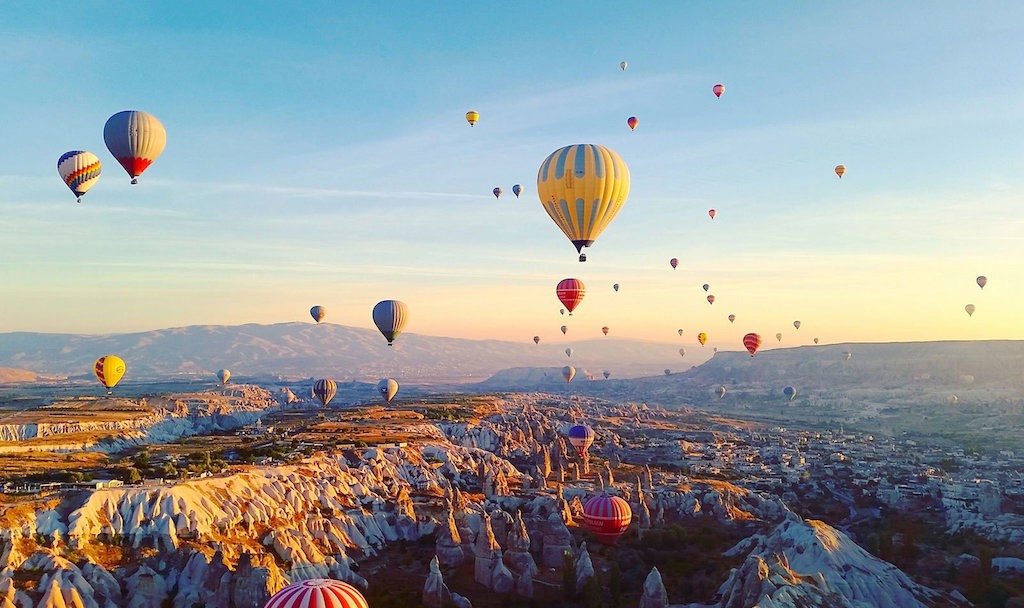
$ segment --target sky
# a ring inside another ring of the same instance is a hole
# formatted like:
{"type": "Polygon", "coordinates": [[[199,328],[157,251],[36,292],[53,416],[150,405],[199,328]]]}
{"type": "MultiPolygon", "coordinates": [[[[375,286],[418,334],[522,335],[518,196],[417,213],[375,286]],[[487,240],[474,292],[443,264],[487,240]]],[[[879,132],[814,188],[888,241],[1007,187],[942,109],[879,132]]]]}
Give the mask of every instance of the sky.
{"type": "Polygon", "coordinates": [[[186,2],[13,4],[0,13],[1,142],[0,151],[0,331],[119,333],[198,324],[310,322],[309,307],[325,305],[330,322],[370,328],[372,306],[381,299],[402,299],[412,308],[408,332],[468,338],[562,341],[601,334],[696,347],[696,333],[708,332],[711,346],[738,351],[743,333],[759,332],[769,347],[821,343],[964,339],[1024,339],[1019,303],[1024,295],[1024,184],[1018,167],[1024,155],[1024,5],[1004,2],[585,2],[396,2],[231,3],[186,2]],[[536,196],[536,172],[548,153],[573,143],[597,143],[614,149],[631,169],[632,187],[625,207],[579,264],[574,248],[544,212],[536,196]],[[168,147],[134,187],[102,143],[106,117],[128,108],[156,115],[167,128],[168,147]],[[79,206],[55,172],[56,158],[73,148],[93,151],[103,162],[103,176],[79,206]],[[553,286],[566,276],[584,280],[589,292],[572,319],[561,316],[553,286]],[[482,115],[474,128],[463,117],[470,108],[482,115]],[[720,100],[711,93],[716,82],[727,86],[720,100]],[[832,170],[840,162],[848,168],[841,181],[832,170]],[[982,273],[990,279],[984,291],[974,281],[982,273]],[[706,303],[705,282],[717,301],[706,303]]]}

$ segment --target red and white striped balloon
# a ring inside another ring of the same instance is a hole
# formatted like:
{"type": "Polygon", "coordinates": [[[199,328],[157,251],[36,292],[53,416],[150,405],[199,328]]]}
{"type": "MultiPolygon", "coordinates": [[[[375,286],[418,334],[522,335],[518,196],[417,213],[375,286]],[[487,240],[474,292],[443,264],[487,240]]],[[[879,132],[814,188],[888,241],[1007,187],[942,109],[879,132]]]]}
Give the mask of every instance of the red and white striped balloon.
{"type": "Polygon", "coordinates": [[[603,494],[590,498],[584,506],[584,525],[601,543],[612,544],[628,529],[632,518],[632,513],[629,504],[620,497],[603,494]]]}
{"type": "Polygon", "coordinates": [[[579,279],[571,278],[566,278],[559,282],[556,287],[556,294],[558,298],[568,311],[570,315],[583,299],[585,295],[586,291],[585,285],[579,279]]]}
{"type": "Polygon", "coordinates": [[[350,584],[335,579],[310,579],[291,584],[277,592],[267,603],[264,608],[369,608],[367,602],[360,592],[350,584]]]}

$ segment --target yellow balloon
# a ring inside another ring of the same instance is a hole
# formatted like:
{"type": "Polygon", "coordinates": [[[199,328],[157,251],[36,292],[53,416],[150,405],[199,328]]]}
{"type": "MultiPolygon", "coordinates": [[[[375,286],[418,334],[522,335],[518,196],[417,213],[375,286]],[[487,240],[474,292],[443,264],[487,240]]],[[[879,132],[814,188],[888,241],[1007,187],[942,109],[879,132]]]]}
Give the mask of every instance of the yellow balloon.
{"type": "Polygon", "coordinates": [[[474,126],[479,119],[479,113],[474,110],[470,110],[465,115],[466,119],[470,126],[474,126]]]}
{"type": "Polygon", "coordinates": [[[624,161],[612,150],[603,146],[591,144],[579,144],[560,148],[549,155],[542,164],[538,173],[537,188],[539,198],[546,212],[580,252],[580,262],[587,259],[581,248],[591,246],[620,210],[628,197],[630,182],[629,170],[624,161]]]}
{"type": "Polygon", "coordinates": [[[109,393],[111,388],[115,386],[125,374],[126,368],[125,362],[119,357],[112,355],[106,355],[98,359],[94,365],[94,373],[103,386],[107,388],[109,393]]]}
{"type": "Polygon", "coordinates": [[[705,345],[708,339],[708,335],[706,333],[702,332],[700,333],[699,333],[697,338],[702,347],[703,346],[705,345]]]}

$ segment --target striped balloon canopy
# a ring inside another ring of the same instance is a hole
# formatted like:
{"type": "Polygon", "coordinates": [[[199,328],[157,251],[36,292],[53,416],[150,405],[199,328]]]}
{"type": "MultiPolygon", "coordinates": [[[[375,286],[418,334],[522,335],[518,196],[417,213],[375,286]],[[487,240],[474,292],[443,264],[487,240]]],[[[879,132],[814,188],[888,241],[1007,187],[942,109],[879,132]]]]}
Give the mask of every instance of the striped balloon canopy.
{"type": "Polygon", "coordinates": [[[582,458],[593,443],[596,437],[595,431],[587,425],[579,424],[570,428],[567,435],[570,443],[575,449],[578,455],[582,458]]]}
{"type": "Polygon", "coordinates": [[[311,317],[318,323],[319,323],[325,318],[326,314],[326,308],[318,305],[311,307],[310,312],[311,317]]]}
{"type": "Polygon", "coordinates": [[[586,289],[584,283],[578,279],[572,278],[567,278],[560,281],[556,287],[556,294],[558,298],[568,311],[570,316],[575,309],[582,301],[586,293],[586,289]]]}
{"type": "Polygon", "coordinates": [[[542,163],[538,173],[537,190],[539,199],[549,216],[578,250],[581,262],[586,261],[586,255],[582,253],[582,248],[591,246],[625,204],[630,189],[630,177],[627,165],[612,149],[603,146],[591,144],[576,144],[555,150],[542,163]]]}
{"type": "Polygon", "coordinates": [[[632,513],[629,504],[621,498],[606,494],[602,494],[591,498],[584,504],[584,525],[599,541],[605,544],[612,544],[617,541],[628,528],[632,518],[632,513]]]}
{"type": "Polygon", "coordinates": [[[743,344],[753,358],[754,356],[761,345],[762,341],[761,336],[756,333],[747,333],[743,339],[743,344]]]}
{"type": "Polygon", "coordinates": [[[332,579],[310,579],[288,585],[273,595],[263,608],[369,608],[367,601],[357,589],[348,583],[332,579]]]}
{"type": "Polygon", "coordinates": [[[375,324],[378,329],[387,340],[389,346],[393,345],[393,341],[397,338],[404,328],[408,319],[409,313],[408,307],[405,303],[395,300],[384,300],[375,305],[372,312],[372,317],[375,324]]]}
{"type": "Polygon", "coordinates": [[[138,183],[137,177],[143,173],[162,153],[166,144],[166,131],[160,121],[154,116],[145,112],[136,110],[126,110],[110,116],[104,127],[104,140],[108,149],[132,178],[131,184],[138,183]]]}
{"type": "Polygon", "coordinates": [[[312,392],[315,397],[325,406],[334,398],[337,392],[337,386],[336,382],[330,379],[319,379],[314,384],[312,392]]]}
{"type": "Polygon", "coordinates": [[[57,162],[58,173],[77,198],[77,202],[81,203],[81,198],[98,180],[101,174],[101,162],[93,153],[86,151],[69,151],[62,155],[57,162]]]}

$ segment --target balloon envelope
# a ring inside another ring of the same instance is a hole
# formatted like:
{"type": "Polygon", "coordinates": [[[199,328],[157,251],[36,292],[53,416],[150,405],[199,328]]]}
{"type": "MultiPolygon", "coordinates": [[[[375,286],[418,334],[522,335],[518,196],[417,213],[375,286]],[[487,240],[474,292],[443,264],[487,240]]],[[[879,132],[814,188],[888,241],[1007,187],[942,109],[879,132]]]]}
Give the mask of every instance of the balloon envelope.
{"type": "Polygon", "coordinates": [[[341,581],[333,579],[309,579],[288,585],[273,595],[263,608],[368,608],[368,603],[359,591],[353,586],[341,581]]]}
{"type": "Polygon", "coordinates": [[[535,344],[539,344],[540,340],[540,338],[539,336],[535,336],[534,335],[533,340],[535,344]]]}
{"type": "Polygon", "coordinates": [[[479,119],[480,116],[478,112],[474,110],[471,110],[466,113],[465,117],[470,126],[474,126],[479,119]]]}
{"type": "Polygon", "coordinates": [[[377,385],[377,390],[386,403],[390,403],[397,393],[399,389],[399,384],[394,379],[388,378],[380,380],[377,385]]]}
{"type": "Polygon", "coordinates": [[[965,306],[965,310],[969,316],[972,316],[976,309],[975,305],[971,304],[969,304],[965,306]]]}
{"type": "Polygon", "coordinates": [[[226,384],[230,378],[231,374],[229,370],[225,369],[221,369],[216,372],[216,374],[221,384],[226,384]]]}
{"type": "Polygon", "coordinates": [[[578,455],[582,458],[593,443],[596,437],[595,433],[589,425],[578,424],[570,428],[568,432],[568,438],[570,443],[575,449],[578,455]]]}
{"type": "Polygon", "coordinates": [[[703,283],[702,288],[705,292],[709,291],[710,285],[708,284],[704,284],[703,283]]]}
{"type": "Polygon", "coordinates": [[[564,336],[567,332],[567,328],[568,329],[566,325],[562,325],[560,328],[560,329],[564,336]]]}
{"type": "Polygon", "coordinates": [[[724,385],[719,387],[718,392],[720,398],[724,398],[727,393],[727,389],[724,385]]]}
{"type": "Polygon", "coordinates": [[[310,314],[313,319],[318,323],[324,319],[326,314],[326,310],[325,307],[317,305],[319,306],[313,306],[310,310],[310,314]]]}
{"type": "Polygon", "coordinates": [[[619,283],[615,283],[614,285],[613,283],[613,290],[616,292],[618,292],[620,287],[619,283]]]}
{"type": "Polygon", "coordinates": [[[762,342],[761,336],[756,333],[747,333],[743,339],[743,346],[747,349],[751,356],[754,356],[759,348],[762,342]]]}
{"type": "Polygon", "coordinates": [[[113,115],[106,122],[103,133],[105,144],[110,152],[124,168],[132,179],[132,183],[137,183],[137,179],[162,153],[166,144],[166,132],[161,122],[152,115],[138,110],[126,110],[113,115]]]}
{"type": "Polygon", "coordinates": [[[732,323],[735,321],[736,317],[734,314],[730,314],[729,316],[728,314],[728,320],[732,323]]]}
{"type": "Polygon", "coordinates": [[[581,249],[591,246],[625,204],[629,192],[630,180],[628,167],[614,151],[602,146],[590,144],[578,144],[561,148],[548,155],[538,171],[537,191],[539,199],[546,212],[581,254],[580,261],[586,261],[581,249]]]}
{"type": "Polygon", "coordinates": [[[522,191],[522,188],[520,184],[515,184],[512,188],[513,193],[518,199],[522,191]]]}
{"type": "Polygon", "coordinates": [[[715,296],[713,295],[708,295],[707,298],[708,303],[712,305],[714,305],[713,304],[715,300],[715,296]]]}
{"type": "Polygon", "coordinates": [[[710,209],[708,212],[709,215],[711,219],[714,219],[717,213],[716,209],[710,209]]]}
{"type": "Polygon", "coordinates": [[[717,98],[720,98],[725,91],[725,86],[720,83],[713,86],[713,92],[717,98]]]}
{"type": "Polygon", "coordinates": [[[628,528],[632,518],[632,513],[629,504],[621,498],[605,494],[590,498],[584,505],[584,525],[599,541],[605,544],[611,544],[617,541],[628,528]]]}
{"type": "Polygon", "coordinates": [[[492,191],[492,192],[496,199],[500,199],[501,196],[503,192],[501,188],[499,187],[495,187],[492,191]]]}
{"type": "Polygon", "coordinates": [[[602,329],[603,335],[608,335],[610,328],[607,326],[602,327],[602,329]]]}
{"type": "Polygon", "coordinates": [[[319,400],[325,406],[334,398],[337,392],[337,386],[334,380],[328,379],[319,379],[314,383],[312,391],[313,396],[319,400]]]}
{"type": "Polygon", "coordinates": [[[814,344],[818,344],[819,342],[819,338],[816,337],[812,339],[814,344]]]}
{"type": "Polygon", "coordinates": [[[562,374],[567,383],[572,381],[572,380],[575,375],[576,371],[574,367],[570,366],[565,366],[562,370],[562,374]]]}
{"type": "Polygon", "coordinates": [[[680,356],[685,356],[686,352],[685,348],[680,348],[679,351],[680,356]]]}
{"type": "Polygon", "coordinates": [[[797,320],[793,322],[795,329],[799,330],[801,326],[801,321],[797,320]]]}
{"type": "Polygon", "coordinates": [[[699,343],[703,346],[705,345],[708,339],[708,335],[704,332],[700,332],[697,337],[699,343]]]}
{"type": "Polygon", "coordinates": [[[395,338],[397,338],[404,328],[407,322],[409,313],[407,305],[400,301],[394,300],[384,300],[375,305],[372,312],[372,317],[375,324],[378,329],[387,340],[389,345],[392,345],[395,338]]]}
{"type": "Polygon", "coordinates": [[[631,130],[635,130],[635,129],[639,122],[637,117],[633,116],[632,116],[628,118],[627,123],[631,130]]]}
{"type": "Polygon", "coordinates": [[[777,340],[781,342],[782,338],[782,333],[777,333],[776,336],[777,340]]]}
{"type": "Polygon", "coordinates": [[[57,160],[57,171],[67,186],[81,203],[81,198],[99,179],[101,172],[101,162],[93,153],[86,151],[68,151],[57,160]]]}
{"type": "Polygon", "coordinates": [[[570,346],[568,349],[567,347],[564,351],[567,356],[567,357],[571,357],[574,351],[570,346]]]}
{"type": "Polygon", "coordinates": [[[680,328],[681,329],[677,329],[677,332],[679,336],[682,336],[684,332],[684,329],[680,328]]]}
{"type": "Polygon", "coordinates": [[[607,379],[609,378],[611,374],[609,371],[605,370],[603,373],[604,378],[607,379]]]}
{"type": "Polygon", "coordinates": [[[624,61],[623,61],[619,63],[621,70],[625,70],[628,66],[628,62],[624,61]]]}
{"type": "Polygon", "coordinates": [[[673,258],[669,261],[671,268],[676,269],[679,263],[679,262],[678,258],[673,258]]]}
{"type": "Polygon", "coordinates": [[[794,387],[790,386],[786,386],[783,390],[783,394],[788,397],[789,397],[790,401],[794,399],[796,395],[796,391],[794,387]]]}
{"type": "Polygon", "coordinates": [[[983,289],[987,283],[987,277],[985,276],[978,276],[976,280],[976,281],[979,286],[979,287],[983,289]]]}
{"type": "Polygon", "coordinates": [[[845,165],[840,164],[836,166],[834,170],[837,175],[840,179],[842,178],[846,171],[846,169],[845,165]]]}
{"type": "Polygon", "coordinates": [[[94,364],[94,373],[102,385],[110,391],[122,378],[126,371],[126,363],[120,358],[113,355],[106,355],[96,360],[94,364]]]}
{"type": "Polygon", "coordinates": [[[556,287],[556,296],[569,312],[570,315],[581,302],[586,294],[586,288],[581,280],[573,278],[567,278],[560,281],[556,287]]]}

